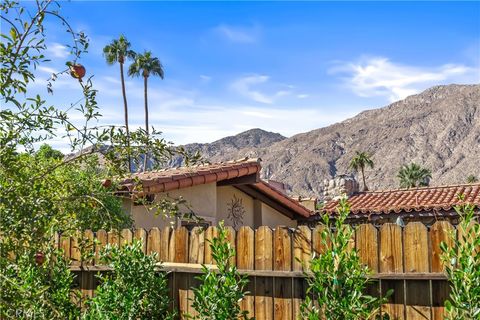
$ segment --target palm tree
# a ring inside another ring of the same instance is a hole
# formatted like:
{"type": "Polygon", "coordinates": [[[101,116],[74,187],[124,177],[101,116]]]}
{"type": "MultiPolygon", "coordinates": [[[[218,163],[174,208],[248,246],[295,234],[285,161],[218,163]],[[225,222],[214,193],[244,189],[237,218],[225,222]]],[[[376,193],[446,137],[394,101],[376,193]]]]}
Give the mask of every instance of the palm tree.
{"type": "Polygon", "coordinates": [[[122,34],[117,41],[117,39],[114,40],[108,45],[103,48],[103,53],[107,63],[110,65],[112,65],[118,62],[120,67],[120,74],[122,90],[124,106],[124,113],[126,132],[127,137],[128,159],[128,165],[130,173],[131,171],[130,146],[129,137],[128,109],[126,93],[124,75],[124,69],[123,67],[126,59],[133,59],[135,55],[134,51],[130,50],[131,44],[122,34]]]}
{"type": "Polygon", "coordinates": [[[468,184],[472,184],[478,182],[478,180],[476,176],[474,175],[469,175],[467,178],[467,182],[468,184]]]}
{"type": "Polygon", "coordinates": [[[397,176],[400,180],[400,187],[405,188],[411,188],[415,187],[428,186],[431,178],[431,172],[429,169],[423,168],[419,165],[414,163],[407,165],[403,165],[399,171],[397,176]]]}
{"type": "MultiPolygon", "coordinates": [[[[146,51],[142,54],[137,54],[132,64],[129,68],[128,73],[131,76],[143,76],[144,80],[144,92],[145,114],[145,126],[147,138],[149,134],[148,107],[147,88],[148,79],[150,75],[157,76],[164,80],[164,72],[163,67],[159,59],[155,57],[153,57],[151,51],[146,51]]],[[[144,159],[144,171],[146,170],[147,164],[148,151],[146,151],[144,159]]]]}
{"type": "Polygon", "coordinates": [[[362,175],[364,190],[364,191],[368,191],[368,189],[366,185],[365,175],[364,171],[366,166],[373,168],[374,164],[369,154],[365,152],[356,151],[356,155],[355,156],[350,162],[349,167],[353,169],[353,170],[357,172],[360,170],[362,175]]]}

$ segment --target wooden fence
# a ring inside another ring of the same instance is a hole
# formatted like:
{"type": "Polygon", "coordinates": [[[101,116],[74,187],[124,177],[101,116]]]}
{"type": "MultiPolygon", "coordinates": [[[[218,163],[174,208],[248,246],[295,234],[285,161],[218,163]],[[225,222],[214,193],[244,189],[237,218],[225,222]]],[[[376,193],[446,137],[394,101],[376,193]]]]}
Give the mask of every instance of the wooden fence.
{"type": "MultiPolygon", "coordinates": [[[[384,224],[378,229],[370,224],[356,226],[354,237],[351,241],[351,247],[357,249],[362,261],[372,269],[374,278],[379,280],[368,291],[374,294],[384,294],[390,288],[394,289],[394,294],[381,310],[389,313],[391,319],[443,319],[443,304],[449,293],[449,287],[443,272],[439,246],[442,241],[449,243],[449,234],[454,228],[449,222],[439,221],[429,228],[419,222],[410,223],[403,228],[395,224],[384,224]]],[[[300,305],[305,296],[306,284],[302,267],[307,267],[313,252],[322,252],[323,248],[320,235],[323,226],[318,226],[313,230],[306,226],[301,226],[296,229],[280,227],[273,230],[263,225],[254,231],[249,227],[242,227],[237,231],[229,228],[229,240],[236,249],[236,256],[232,261],[241,271],[249,276],[250,282],[247,289],[250,293],[241,304],[242,308],[248,311],[259,320],[268,319],[298,319],[300,305]]],[[[172,307],[182,312],[196,313],[191,307],[192,287],[197,286],[199,282],[194,278],[200,271],[200,264],[213,264],[210,248],[206,240],[215,237],[217,231],[214,226],[204,230],[196,228],[190,231],[183,227],[176,229],[166,228],[161,230],[154,228],[148,232],[142,229],[135,230],[84,232],[84,237],[98,240],[98,245],[92,248],[97,256],[100,249],[108,243],[121,245],[131,242],[134,238],[142,240],[145,253],[156,252],[165,269],[171,271],[169,278],[170,291],[173,302],[172,307]]],[[[72,268],[78,275],[78,284],[84,295],[92,296],[96,286],[94,274],[105,269],[94,261],[81,264],[77,238],[59,237],[58,244],[72,260],[72,268]]]]}

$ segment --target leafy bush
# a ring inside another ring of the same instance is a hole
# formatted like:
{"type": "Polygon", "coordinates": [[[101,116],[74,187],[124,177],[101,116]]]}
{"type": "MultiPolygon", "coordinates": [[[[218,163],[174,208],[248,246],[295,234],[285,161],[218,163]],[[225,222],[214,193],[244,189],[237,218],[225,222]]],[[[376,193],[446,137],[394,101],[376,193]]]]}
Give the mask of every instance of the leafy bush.
{"type": "Polygon", "coordinates": [[[77,319],[79,315],[79,310],[71,298],[71,287],[75,276],[70,271],[67,263],[63,258],[60,252],[55,251],[42,254],[36,252],[32,250],[26,250],[21,254],[17,252],[16,263],[2,257],[0,260],[1,278],[0,285],[2,291],[0,309],[0,318],[10,319],[14,318],[27,319],[77,319]]]}
{"type": "Polygon", "coordinates": [[[442,259],[445,265],[445,270],[450,283],[451,291],[449,298],[445,303],[446,311],[446,319],[480,319],[480,225],[474,222],[474,215],[475,207],[469,204],[465,204],[454,208],[461,218],[457,228],[458,235],[453,231],[450,236],[453,245],[449,247],[443,241],[441,248],[443,252],[442,259]]]}
{"type": "Polygon", "coordinates": [[[166,319],[173,319],[174,314],[168,311],[170,301],[166,274],[156,271],[156,255],[145,255],[142,250],[142,243],[134,240],[133,244],[120,248],[108,245],[101,254],[102,261],[114,269],[105,275],[100,275],[101,285],[97,288],[96,295],[87,302],[87,310],[83,316],[84,319],[166,319]]]}
{"type": "MultiPolygon", "coordinates": [[[[301,305],[301,311],[302,319],[316,320],[323,319],[342,320],[369,319],[378,313],[381,304],[385,302],[385,298],[378,298],[365,294],[366,286],[373,281],[368,278],[370,273],[367,267],[362,264],[356,250],[348,247],[349,243],[354,231],[344,226],[344,222],[350,211],[346,199],[342,199],[339,204],[338,211],[334,225],[335,231],[332,227],[329,216],[326,214],[322,217],[326,227],[321,234],[322,244],[326,248],[324,252],[313,257],[310,264],[311,274],[306,274],[308,286],[306,299],[301,305]]],[[[392,294],[388,291],[387,295],[392,294]]]]}
{"type": "Polygon", "coordinates": [[[235,251],[227,239],[227,232],[222,222],[220,222],[218,228],[218,236],[211,241],[210,245],[212,252],[212,256],[217,264],[218,270],[214,270],[210,269],[204,265],[202,266],[203,272],[201,276],[197,277],[202,283],[198,288],[194,288],[193,308],[199,313],[194,319],[207,320],[226,320],[249,319],[246,311],[241,311],[239,303],[246,296],[245,288],[248,283],[247,277],[240,275],[236,267],[230,264],[230,259],[235,256],[235,251]]]}

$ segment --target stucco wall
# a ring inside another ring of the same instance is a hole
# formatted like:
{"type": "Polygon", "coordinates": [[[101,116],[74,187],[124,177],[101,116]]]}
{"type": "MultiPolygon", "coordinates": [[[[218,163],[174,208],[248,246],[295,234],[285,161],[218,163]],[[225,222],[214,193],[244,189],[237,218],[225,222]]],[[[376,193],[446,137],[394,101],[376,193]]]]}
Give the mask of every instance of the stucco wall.
{"type": "Polygon", "coordinates": [[[224,220],[226,225],[236,227],[246,225],[254,227],[254,203],[253,198],[239,190],[231,186],[217,187],[217,221],[224,220]],[[232,208],[239,215],[235,224],[233,217],[231,216],[232,208]]]}
{"type": "MultiPolygon", "coordinates": [[[[196,214],[212,224],[217,224],[219,220],[224,220],[226,226],[233,226],[237,228],[244,225],[254,228],[263,225],[267,225],[273,228],[280,225],[292,227],[297,225],[296,221],[292,220],[269,206],[256,200],[234,187],[230,186],[224,186],[218,187],[214,183],[167,192],[170,198],[177,198],[181,196],[186,200],[196,214]],[[232,216],[232,208],[237,216],[236,221],[232,216]]],[[[124,205],[125,209],[131,213],[136,227],[144,228],[148,230],[154,227],[162,228],[176,223],[176,219],[157,216],[144,205],[133,205],[130,200],[125,200],[124,205]]],[[[154,202],[158,202],[163,198],[167,198],[167,194],[156,194],[154,202]]]]}
{"type": "MultiPolygon", "coordinates": [[[[213,220],[215,223],[216,209],[217,202],[216,201],[216,183],[211,183],[209,184],[194,186],[194,187],[171,191],[167,193],[156,194],[154,202],[158,202],[163,198],[170,198],[174,199],[182,196],[187,202],[192,209],[198,216],[208,218],[205,220],[213,220]]],[[[160,216],[156,216],[143,205],[137,206],[131,204],[131,201],[128,201],[131,208],[130,211],[135,222],[135,226],[147,229],[154,227],[159,227],[159,228],[170,225],[173,219],[160,216]]],[[[181,210],[185,212],[189,211],[185,209],[181,210]]]]}
{"type": "Polygon", "coordinates": [[[269,206],[264,203],[262,203],[262,211],[261,215],[262,217],[261,224],[264,225],[269,226],[272,228],[279,226],[295,227],[297,226],[297,222],[282,214],[276,210],[269,206]]]}

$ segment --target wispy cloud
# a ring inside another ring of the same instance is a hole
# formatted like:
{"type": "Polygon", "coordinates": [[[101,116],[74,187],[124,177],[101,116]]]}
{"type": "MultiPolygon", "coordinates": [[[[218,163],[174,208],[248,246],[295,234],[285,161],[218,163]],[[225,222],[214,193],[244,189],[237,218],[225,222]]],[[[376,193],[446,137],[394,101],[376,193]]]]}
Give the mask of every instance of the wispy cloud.
{"type": "Polygon", "coordinates": [[[47,56],[55,58],[65,58],[69,56],[70,54],[69,49],[65,46],[59,43],[54,42],[52,43],[47,44],[47,56]]]}
{"type": "Polygon", "coordinates": [[[358,96],[366,97],[381,96],[386,96],[391,101],[395,101],[416,93],[430,86],[445,83],[458,82],[463,83],[480,82],[480,69],[460,64],[446,64],[436,67],[424,67],[412,66],[393,62],[387,58],[383,57],[370,57],[356,62],[338,63],[328,71],[332,74],[344,74],[346,83],[358,96]]]}
{"type": "Polygon", "coordinates": [[[210,76],[205,75],[201,75],[199,76],[202,83],[207,83],[211,81],[212,77],[210,76]]]}
{"type": "Polygon", "coordinates": [[[256,74],[254,75],[245,76],[235,80],[230,86],[231,89],[239,94],[252,100],[258,102],[266,104],[270,104],[274,103],[277,98],[286,96],[291,94],[290,86],[283,85],[279,84],[273,86],[277,88],[270,88],[270,93],[265,92],[260,90],[259,86],[265,84],[269,81],[270,77],[266,75],[260,75],[256,74]]]}
{"type": "Polygon", "coordinates": [[[253,43],[257,41],[260,35],[260,30],[259,26],[243,27],[222,24],[214,28],[214,32],[218,34],[225,39],[232,42],[239,43],[253,43]]]}

